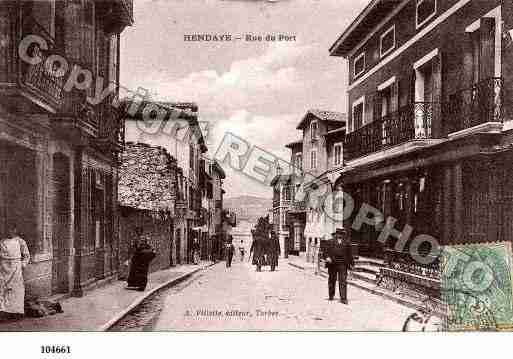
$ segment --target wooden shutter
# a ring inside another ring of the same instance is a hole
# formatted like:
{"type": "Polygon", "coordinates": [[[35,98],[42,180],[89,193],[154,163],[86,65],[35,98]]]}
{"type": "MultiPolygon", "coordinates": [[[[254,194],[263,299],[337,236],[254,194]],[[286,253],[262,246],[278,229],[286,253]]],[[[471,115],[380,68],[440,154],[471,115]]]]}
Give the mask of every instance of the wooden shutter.
{"type": "Polygon", "coordinates": [[[481,44],[480,53],[479,70],[480,80],[486,79],[494,76],[495,52],[495,18],[481,18],[480,36],[480,40],[481,44]]]}

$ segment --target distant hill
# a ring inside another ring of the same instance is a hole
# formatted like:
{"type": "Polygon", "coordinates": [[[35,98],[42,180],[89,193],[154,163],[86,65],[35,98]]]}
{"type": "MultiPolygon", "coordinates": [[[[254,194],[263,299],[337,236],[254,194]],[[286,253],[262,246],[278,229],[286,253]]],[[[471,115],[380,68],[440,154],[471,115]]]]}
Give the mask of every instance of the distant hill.
{"type": "Polygon", "coordinates": [[[241,220],[245,220],[251,222],[255,222],[260,217],[266,216],[269,212],[267,211],[272,208],[272,199],[253,196],[240,196],[236,197],[228,198],[223,199],[223,207],[232,211],[237,214],[237,221],[241,220]]]}

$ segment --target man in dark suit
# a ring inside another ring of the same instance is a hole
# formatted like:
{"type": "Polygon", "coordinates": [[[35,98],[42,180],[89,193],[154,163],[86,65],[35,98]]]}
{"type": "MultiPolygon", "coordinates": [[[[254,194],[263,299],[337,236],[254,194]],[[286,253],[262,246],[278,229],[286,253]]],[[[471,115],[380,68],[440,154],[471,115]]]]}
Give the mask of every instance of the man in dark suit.
{"type": "Polygon", "coordinates": [[[278,261],[281,251],[281,250],[278,238],[275,231],[271,231],[271,237],[269,241],[268,250],[268,257],[269,263],[271,267],[271,271],[275,271],[275,269],[278,265],[278,261]]]}
{"type": "Polygon", "coordinates": [[[335,233],[333,233],[333,238],[325,254],[326,265],[328,269],[328,278],[329,300],[333,300],[335,293],[335,285],[338,276],[340,300],[343,304],[348,304],[347,299],[347,272],[354,264],[349,236],[346,230],[342,228],[337,228],[335,233]]]}
{"type": "Polygon", "coordinates": [[[252,253],[253,255],[253,264],[256,265],[256,271],[260,272],[263,263],[265,251],[265,243],[263,239],[262,240],[261,235],[252,230],[253,240],[250,250],[250,257],[252,253]]]}

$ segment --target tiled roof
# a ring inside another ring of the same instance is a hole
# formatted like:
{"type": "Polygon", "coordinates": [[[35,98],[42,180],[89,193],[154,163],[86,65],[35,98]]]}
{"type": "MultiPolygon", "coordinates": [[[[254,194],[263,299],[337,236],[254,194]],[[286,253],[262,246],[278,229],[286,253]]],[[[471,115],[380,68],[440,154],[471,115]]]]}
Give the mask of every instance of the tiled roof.
{"type": "Polygon", "coordinates": [[[155,211],[173,211],[176,195],[176,161],[163,147],[154,147],[147,144],[128,142],[123,153],[121,155],[121,164],[119,168],[118,201],[122,206],[155,211]]]}
{"type": "Polygon", "coordinates": [[[337,122],[341,124],[345,123],[347,118],[346,114],[334,111],[321,110],[317,109],[311,109],[307,111],[307,112],[300,122],[296,128],[299,129],[303,129],[303,128],[310,117],[313,116],[317,118],[318,120],[322,121],[337,122]]]}
{"type": "Polygon", "coordinates": [[[303,143],[302,139],[299,139],[299,140],[286,144],[285,147],[290,148],[294,147],[295,146],[303,143]]]}
{"type": "Polygon", "coordinates": [[[346,119],[346,114],[344,114],[339,112],[322,110],[316,109],[312,109],[308,111],[317,117],[322,120],[333,121],[345,121],[346,119]]]}

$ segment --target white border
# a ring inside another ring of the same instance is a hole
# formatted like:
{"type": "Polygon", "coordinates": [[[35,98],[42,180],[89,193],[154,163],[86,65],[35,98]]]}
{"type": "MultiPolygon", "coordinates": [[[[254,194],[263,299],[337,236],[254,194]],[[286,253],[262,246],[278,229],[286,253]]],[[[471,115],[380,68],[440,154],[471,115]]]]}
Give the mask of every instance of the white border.
{"type": "Polygon", "coordinates": [[[416,29],[417,30],[425,24],[435,16],[436,16],[437,12],[437,0],[434,0],[434,12],[425,19],[420,23],[418,23],[418,9],[419,5],[423,3],[423,2],[427,0],[417,0],[415,13],[415,17],[416,29]]]}
{"type": "Polygon", "coordinates": [[[333,149],[333,166],[338,166],[342,164],[343,160],[343,144],[342,142],[338,142],[334,144],[333,149]],[[340,161],[338,164],[336,161],[335,148],[338,148],[336,147],[340,147],[340,161]]]}
{"type": "Polygon", "coordinates": [[[314,120],[310,122],[310,140],[317,140],[319,138],[318,134],[319,130],[318,121],[316,120],[314,120]],[[316,135],[314,138],[313,134],[312,127],[315,123],[316,125],[316,135]]]}
{"type": "Polygon", "coordinates": [[[354,120],[354,111],[355,107],[361,104],[363,104],[362,123],[362,127],[365,123],[365,95],[363,95],[352,103],[351,108],[351,132],[355,131],[356,130],[354,120]]]}
{"type": "Polygon", "coordinates": [[[393,76],[387,80],[379,85],[378,84],[377,90],[380,91],[381,91],[389,87],[396,82],[396,76],[393,76]]]}
{"type": "Polygon", "coordinates": [[[380,36],[380,58],[384,57],[385,56],[396,48],[396,39],[395,24],[392,25],[392,26],[381,35],[380,36]],[[383,50],[382,46],[382,42],[383,38],[389,34],[391,32],[393,32],[393,46],[391,47],[383,53],[382,50],[383,50]]]}
{"type": "Polygon", "coordinates": [[[439,50],[440,49],[436,48],[424,56],[413,64],[413,68],[416,70],[417,69],[423,65],[430,61],[435,57],[439,55],[439,50]]]}
{"type": "Polygon", "coordinates": [[[361,54],[354,58],[353,63],[353,78],[355,78],[365,72],[366,62],[365,55],[365,51],[361,53],[361,54]],[[363,57],[363,66],[362,71],[361,71],[358,73],[354,72],[356,71],[356,62],[363,57]]]}
{"type": "Polygon", "coordinates": [[[310,152],[310,170],[317,169],[318,162],[317,149],[312,149],[310,152]],[[315,153],[315,166],[314,168],[313,163],[312,158],[313,160],[312,154],[315,153]]]}
{"type": "Polygon", "coordinates": [[[471,24],[465,28],[465,32],[468,33],[472,33],[476,31],[480,28],[481,24],[481,19],[478,19],[471,24]]]}

